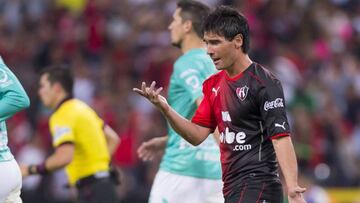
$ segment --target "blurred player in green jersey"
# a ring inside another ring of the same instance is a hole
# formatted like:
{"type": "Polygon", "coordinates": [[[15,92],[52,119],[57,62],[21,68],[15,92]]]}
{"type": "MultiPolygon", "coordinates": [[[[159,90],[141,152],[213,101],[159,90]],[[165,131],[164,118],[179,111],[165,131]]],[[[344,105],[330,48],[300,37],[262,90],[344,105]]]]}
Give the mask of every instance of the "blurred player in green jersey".
{"type": "Polygon", "coordinates": [[[6,65],[0,56],[0,203],[21,203],[20,193],[22,182],[21,173],[19,167],[12,154],[7,144],[8,140],[7,135],[7,130],[5,120],[12,116],[17,112],[25,108],[29,107],[30,101],[25,91],[20,83],[16,77],[6,65]]]}
{"type": "MultiPolygon", "coordinates": [[[[170,203],[185,202],[198,203],[223,202],[222,191],[221,170],[218,146],[213,136],[209,136],[207,140],[196,148],[182,138],[169,126],[167,136],[157,137],[143,143],[138,150],[139,157],[146,161],[152,160],[157,153],[165,149],[165,153],[162,159],[159,170],[155,178],[150,195],[149,202],[151,203],[166,202],[170,203]]],[[[202,40],[201,25],[203,20],[208,14],[210,9],[205,5],[196,1],[179,1],[173,15],[173,19],[169,27],[171,35],[172,44],[181,49],[183,55],[178,58],[174,65],[174,69],[170,79],[168,98],[169,104],[180,114],[184,117],[190,119],[200,103],[202,99],[202,82],[216,71],[215,67],[211,59],[207,54],[202,40]]]]}

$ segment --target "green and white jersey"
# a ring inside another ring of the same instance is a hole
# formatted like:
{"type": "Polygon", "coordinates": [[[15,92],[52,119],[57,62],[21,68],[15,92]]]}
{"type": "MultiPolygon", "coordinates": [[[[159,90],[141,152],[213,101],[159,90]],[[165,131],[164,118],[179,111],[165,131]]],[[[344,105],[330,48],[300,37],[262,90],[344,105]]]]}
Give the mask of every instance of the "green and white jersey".
{"type": "Polygon", "coordinates": [[[0,161],[8,161],[13,159],[13,155],[11,154],[10,150],[7,145],[8,142],[7,131],[5,120],[12,116],[17,112],[29,106],[30,102],[28,97],[25,91],[16,77],[4,63],[0,56],[0,161]]]}
{"type": "MultiPolygon", "coordinates": [[[[175,62],[173,72],[170,79],[168,94],[168,101],[171,107],[182,116],[190,120],[197,109],[196,100],[202,96],[202,84],[208,77],[216,72],[216,69],[210,57],[209,57],[204,49],[192,49],[184,54],[175,62]]],[[[160,165],[160,169],[171,173],[199,178],[216,179],[221,179],[221,169],[219,148],[213,136],[209,135],[207,139],[200,145],[196,147],[193,146],[186,141],[179,135],[168,125],[168,135],[169,137],[166,149],[160,165]]]]}

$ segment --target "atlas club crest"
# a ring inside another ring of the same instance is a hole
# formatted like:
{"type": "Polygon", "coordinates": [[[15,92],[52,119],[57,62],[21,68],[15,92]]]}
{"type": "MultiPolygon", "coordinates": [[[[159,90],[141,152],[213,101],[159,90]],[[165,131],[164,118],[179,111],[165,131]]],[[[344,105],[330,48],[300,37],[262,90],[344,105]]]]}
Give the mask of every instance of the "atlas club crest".
{"type": "Polygon", "coordinates": [[[246,85],[240,88],[236,88],[236,93],[238,97],[241,101],[244,101],[247,96],[249,88],[250,87],[247,87],[246,85]]]}

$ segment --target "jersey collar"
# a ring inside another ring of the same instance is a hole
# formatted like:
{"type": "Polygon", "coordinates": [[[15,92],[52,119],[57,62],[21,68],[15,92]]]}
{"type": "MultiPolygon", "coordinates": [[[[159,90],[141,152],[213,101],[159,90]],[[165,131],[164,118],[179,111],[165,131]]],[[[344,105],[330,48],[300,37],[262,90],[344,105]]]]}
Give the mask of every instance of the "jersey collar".
{"type": "Polygon", "coordinates": [[[250,64],[251,65],[247,67],[244,71],[233,77],[229,77],[227,73],[226,72],[225,70],[224,74],[226,79],[230,81],[235,81],[241,78],[245,72],[255,66],[255,63],[254,62],[250,64]]]}
{"type": "Polygon", "coordinates": [[[73,96],[68,96],[64,98],[57,106],[54,110],[55,112],[62,104],[71,99],[73,99],[73,96]]]}

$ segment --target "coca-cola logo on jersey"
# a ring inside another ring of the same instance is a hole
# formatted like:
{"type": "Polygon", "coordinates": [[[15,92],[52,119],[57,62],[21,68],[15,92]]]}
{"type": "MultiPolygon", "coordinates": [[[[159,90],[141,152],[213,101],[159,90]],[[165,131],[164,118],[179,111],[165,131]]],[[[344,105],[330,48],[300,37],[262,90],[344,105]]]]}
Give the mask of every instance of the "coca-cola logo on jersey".
{"type": "Polygon", "coordinates": [[[282,98],[276,98],[275,100],[271,101],[266,101],[264,105],[264,110],[267,111],[270,109],[278,108],[283,107],[284,107],[283,100],[282,98]]]}

